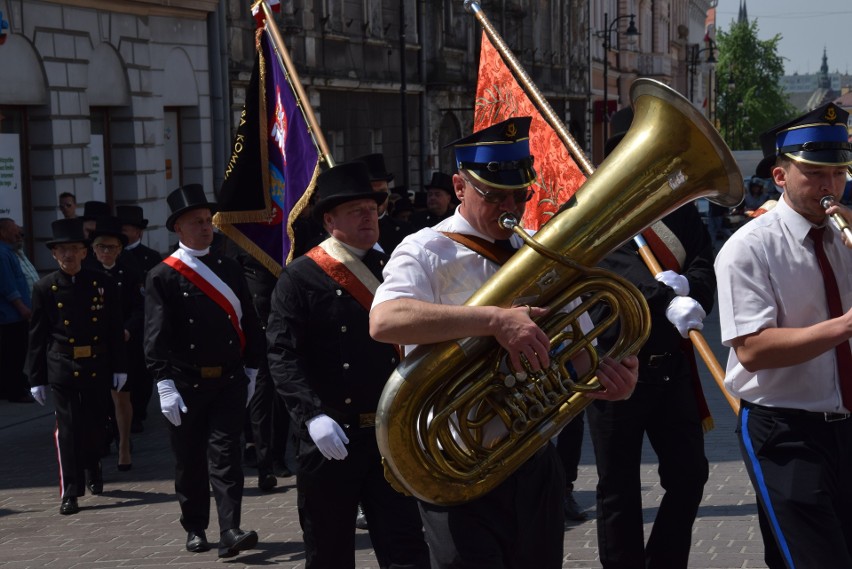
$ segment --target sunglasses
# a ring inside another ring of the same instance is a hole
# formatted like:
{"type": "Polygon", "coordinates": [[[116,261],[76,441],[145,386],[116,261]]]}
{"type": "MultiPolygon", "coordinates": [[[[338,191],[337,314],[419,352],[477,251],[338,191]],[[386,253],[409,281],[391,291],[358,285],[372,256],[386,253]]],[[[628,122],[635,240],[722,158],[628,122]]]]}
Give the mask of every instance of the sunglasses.
{"type": "Polygon", "coordinates": [[[486,202],[490,204],[500,204],[506,199],[507,194],[511,195],[515,203],[525,203],[531,200],[534,194],[534,190],[530,188],[526,188],[507,191],[486,191],[481,189],[468,180],[465,180],[482,198],[486,202]]]}

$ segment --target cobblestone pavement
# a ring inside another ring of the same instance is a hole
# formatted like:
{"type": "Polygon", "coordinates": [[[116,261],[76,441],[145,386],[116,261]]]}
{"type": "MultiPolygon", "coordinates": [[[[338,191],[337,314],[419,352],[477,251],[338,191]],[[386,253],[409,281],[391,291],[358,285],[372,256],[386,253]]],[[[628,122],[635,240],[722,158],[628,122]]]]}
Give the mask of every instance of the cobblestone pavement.
{"type": "MultiPolygon", "coordinates": [[[[178,506],[173,493],[172,466],[164,421],[154,405],[144,432],[134,436],[133,470],[118,473],[115,453],[104,459],[105,493],[80,499],[81,513],[71,516],[60,516],[55,452],[52,446],[53,410],[36,405],[0,402],[0,457],[0,567],[57,569],[76,568],[141,568],[162,567],[207,568],[223,564],[235,567],[269,566],[289,569],[304,568],[303,544],[297,516],[295,478],[279,479],[279,487],[268,495],[257,490],[256,471],[246,468],[246,488],[243,509],[243,528],[257,530],[261,538],[257,549],[228,560],[217,560],[215,550],[195,555],[184,550],[185,535],[178,522],[178,506]]],[[[689,567],[721,569],[765,567],[753,493],[739,455],[734,429],[734,416],[708,372],[703,370],[705,389],[717,427],[706,436],[706,451],[711,464],[710,477],[693,532],[694,540],[689,567]]],[[[565,533],[565,568],[598,568],[595,523],[591,520],[570,527],[565,533]]],[[[575,486],[577,501],[593,515],[596,477],[589,440],[585,441],[579,478],[575,486]]],[[[653,453],[646,449],[643,471],[643,494],[646,524],[652,520],[661,496],[653,453]]],[[[366,531],[357,531],[357,567],[364,569],[378,567],[366,531]]],[[[705,334],[724,366],[726,352],[718,344],[718,324],[711,314],[705,334]]],[[[215,540],[215,517],[208,536],[215,540]]]]}

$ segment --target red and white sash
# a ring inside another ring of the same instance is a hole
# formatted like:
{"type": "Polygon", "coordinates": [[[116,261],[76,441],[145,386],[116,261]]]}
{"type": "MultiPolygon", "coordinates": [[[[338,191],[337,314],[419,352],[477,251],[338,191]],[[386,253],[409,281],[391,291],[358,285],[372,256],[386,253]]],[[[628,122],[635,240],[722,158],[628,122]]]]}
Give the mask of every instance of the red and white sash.
{"type": "Polygon", "coordinates": [[[179,247],[175,252],[166,258],[163,262],[175,270],[197,287],[227,313],[240,341],[241,350],[245,348],[246,339],[241,324],[243,313],[240,300],[231,288],[205,264],[179,247]]]}

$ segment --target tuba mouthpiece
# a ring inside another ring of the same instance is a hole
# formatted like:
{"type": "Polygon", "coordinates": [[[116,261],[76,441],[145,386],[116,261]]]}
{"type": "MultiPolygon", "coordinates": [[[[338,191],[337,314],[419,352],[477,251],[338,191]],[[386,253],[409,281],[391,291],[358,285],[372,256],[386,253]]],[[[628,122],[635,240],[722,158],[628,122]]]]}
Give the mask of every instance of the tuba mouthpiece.
{"type": "Polygon", "coordinates": [[[498,223],[501,228],[505,229],[512,230],[519,225],[519,221],[516,216],[508,212],[504,212],[499,216],[498,223]]]}

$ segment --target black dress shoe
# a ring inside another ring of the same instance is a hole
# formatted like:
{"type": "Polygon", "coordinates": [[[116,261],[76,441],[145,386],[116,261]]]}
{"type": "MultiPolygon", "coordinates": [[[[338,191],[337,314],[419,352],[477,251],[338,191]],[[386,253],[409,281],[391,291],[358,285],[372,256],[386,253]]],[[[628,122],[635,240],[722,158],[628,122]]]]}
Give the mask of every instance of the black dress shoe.
{"type": "Polygon", "coordinates": [[[585,521],[588,517],[586,513],[579,505],[574,498],[572,492],[568,492],[564,498],[564,502],[563,502],[566,521],[585,521]]]}
{"type": "Polygon", "coordinates": [[[122,464],[120,463],[116,465],[118,470],[123,472],[130,471],[132,468],[132,463],[122,464]]]}
{"type": "Polygon", "coordinates": [[[355,525],[357,529],[366,530],[368,529],[368,523],[362,506],[359,502],[356,517],[355,525]]]}
{"type": "Polygon", "coordinates": [[[272,473],[267,472],[263,473],[260,473],[258,477],[258,487],[261,491],[266,492],[272,491],[277,485],[277,479],[272,473]]]}
{"type": "Polygon", "coordinates": [[[70,497],[66,498],[63,498],[60,508],[60,515],[71,515],[75,514],[79,512],[79,508],[77,500],[75,497],[70,497]]]}
{"type": "Polygon", "coordinates": [[[101,464],[100,461],[95,469],[85,469],[86,485],[92,495],[100,495],[103,491],[103,481],[101,464]]]}
{"type": "Polygon", "coordinates": [[[205,532],[202,530],[197,531],[188,531],[187,536],[186,547],[187,551],[196,553],[209,551],[211,546],[210,545],[206,538],[205,532]]]}
{"type": "Polygon", "coordinates": [[[241,551],[249,550],[255,547],[258,541],[258,536],[256,532],[252,531],[244,531],[238,528],[227,530],[221,533],[218,551],[218,557],[223,558],[227,558],[235,556],[241,551]]]}

